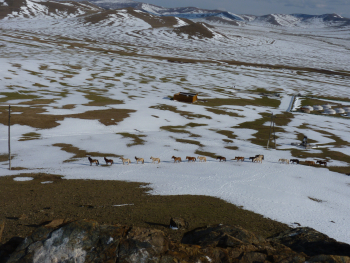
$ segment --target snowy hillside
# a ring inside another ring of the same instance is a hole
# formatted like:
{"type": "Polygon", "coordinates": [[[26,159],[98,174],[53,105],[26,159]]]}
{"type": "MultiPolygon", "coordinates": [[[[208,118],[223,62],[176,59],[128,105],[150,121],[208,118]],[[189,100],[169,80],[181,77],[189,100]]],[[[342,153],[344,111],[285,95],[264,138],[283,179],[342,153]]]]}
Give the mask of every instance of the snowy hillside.
{"type": "MultiPolygon", "coordinates": [[[[292,226],[309,226],[339,241],[350,243],[349,192],[350,155],[349,116],[341,113],[331,115],[316,111],[309,114],[295,110],[303,104],[327,105],[334,108],[349,108],[350,59],[349,28],[335,28],[266,27],[261,24],[247,23],[243,28],[218,23],[214,26],[177,17],[159,16],[133,9],[105,10],[82,3],[58,3],[51,9],[51,2],[17,1],[18,11],[8,9],[5,18],[0,20],[0,79],[2,84],[0,98],[0,176],[37,172],[62,175],[67,179],[121,180],[150,183],[151,194],[172,195],[192,194],[214,196],[292,226]],[[198,93],[199,102],[191,104],[170,100],[179,91],[198,93]],[[12,170],[8,171],[7,140],[9,103],[12,111],[11,120],[12,170]],[[276,116],[275,132],[277,149],[267,146],[272,114],[276,116]],[[90,166],[87,156],[98,159],[102,165],[104,157],[111,158],[116,162],[111,166],[90,166]],[[305,149],[291,144],[301,142],[305,134],[316,148],[305,149]],[[207,162],[186,162],[186,156],[206,156],[207,162]],[[327,166],[307,165],[304,161],[327,160],[327,166]],[[259,154],[265,155],[262,163],[252,162],[249,158],[259,154]],[[301,164],[283,164],[280,159],[299,159],[301,164]],[[131,158],[131,165],[123,165],[120,157],[131,158]],[[145,164],[135,164],[135,156],[145,158],[145,164]],[[181,157],[184,162],[174,164],[172,156],[181,157]],[[151,163],[151,156],[161,158],[160,164],[151,163]],[[216,156],[226,156],[227,162],[219,162],[216,156]],[[244,161],[236,161],[234,157],[245,157],[244,161]]],[[[285,24],[294,18],[274,16],[275,20],[285,24]]]]}
{"type": "Polygon", "coordinates": [[[2,3],[2,11],[0,15],[0,19],[25,18],[33,18],[37,19],[44,18],[55,18],[53,19],[61,18],[76,17],[88,13],[102,11],[103,9],[87,2],[74,2],[76,1],[68,2],[46,1],[33,1],[29,0],[17,1],[11,1],[11,6],[8,2],[10,1],[4,0],[2,3]]]}
{"type": "Polygon", "coordinates": [[[296,27],[317,27],[342,26],[346,26],[350,24],[350,19],[336,14],[313,15],[299,14],[292,14],[288,15],[284,14],[270,14],[262,16],[246,15],[238,15],[230,12],[219,10],[210,10],[193,7],[188,7],[168,8],[146,3],[138,2],[130,0],[119,0],[115,1],[105,0],[91,0],[89,1],[101,7],[113,9],[126,8],[131,7],[152,14],[162,16],[174,16],[188,19],[204,21],[210,23],[218,23],[230,25],[243,25],[251,23],[267,26],[296,27]]]}
{"type": "Polygon", "coordinates": [[[342,17],[336,14],[313,15],[293,14],[289,15],[279,14],[272,14],[258,17],[250,22],[265,25],[269,25],[287,27],[310,27],[317,28],[322,27],[341,26],[345,26],[350,20],[350,19],[342,17]]]}

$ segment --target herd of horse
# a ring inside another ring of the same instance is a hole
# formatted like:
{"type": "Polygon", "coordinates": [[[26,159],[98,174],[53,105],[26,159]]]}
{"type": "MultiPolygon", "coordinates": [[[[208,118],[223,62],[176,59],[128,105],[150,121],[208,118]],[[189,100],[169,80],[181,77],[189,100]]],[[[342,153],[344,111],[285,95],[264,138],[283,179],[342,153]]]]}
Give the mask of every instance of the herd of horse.
{"type": "MultiPolygon", "coordinates": [[[[311,161],[308,160],[304,161],[304,164],[310,166],[315,166],[316,164],[323,165],[326,167],[327,165],[327,161],[318,160],[315,162],[316,161],[311,161]]],[[[294,164],[298,164],[301,162],[297,159],[289,159],[291,160],[285,159],[279,159],[279,162],[282,163],[288,164],[290,163],[294,164]]]]}
{"type": "MultiPolygon", "coordinates": [[[[196,162],[197,160],[200,162],[206,162],[207,158],[204,156],[200,156],[196,157],[186,156],[186,160],[189,162],[196,162]]],[[[325,161],[320,160],[314,161],[307,161],[304,161],[304,165],[315,166],[316,164],[327,166],[327,162],[325,161]]],[[[298,164],[301,162],[297,159],[279,159],[279,161],[278,162],[286,164],[298,164]]],[[[253,162],[260,163],[264,160],[264,155],[259,154],[252,157],[247,158],[253,162]]],[[[89,163],[90,161],[90,166],[95,163],[97,167],[100,163],[97,159],[93,159],[90,157],[88,157],[89,163]]],[[[120,157],[119,159],[121,159],[124,165],[125,163],[129,165],[131,162],[131,160],[127,158],[120,157]]],[[[174,163],[178,163],[182,162],[182,161],[181,157],[177,157],[173,156],[171,157],[174,161],[174,163]]],[[[240,156],[236,156],[235,158],[230,160],[242,161],[241,162],[245,161],[245,157],[240,156]]],[[[140,163],[144,164],[144,158],[140,158],[135,156],[136,164],[140,163]]],[[[105,156],[104,159],[106,163],[106,165],[111,165],[115,162],[111,159],[107,159],[105,156]]],[[[156,158],[151,156],[152,163],[160,163],[160,158],[156,158]]],[[[226,162],[226,157],[221,156],[217,156],[216,159],[217,160],[224,162],[226,162]]]]}

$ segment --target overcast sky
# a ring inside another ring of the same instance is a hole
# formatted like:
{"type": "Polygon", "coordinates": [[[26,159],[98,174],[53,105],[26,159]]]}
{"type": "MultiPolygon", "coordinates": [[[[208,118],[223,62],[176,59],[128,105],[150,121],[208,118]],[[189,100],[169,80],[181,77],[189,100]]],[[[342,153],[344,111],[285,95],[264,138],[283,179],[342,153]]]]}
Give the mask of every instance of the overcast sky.
{"type": "Polygon", "coordinates": [[[345,17],[350,18],[350,0],[174,0],[135,0],[140,2],[149,3],[165,7],[183,7],[192,6],[207,9],[217,9],[229,11],[236,14],[245,14],[262,15],[274,13],[285,14],[299,13],[315,15],[319,15],[329,13],[336,13],[345,17]]]}

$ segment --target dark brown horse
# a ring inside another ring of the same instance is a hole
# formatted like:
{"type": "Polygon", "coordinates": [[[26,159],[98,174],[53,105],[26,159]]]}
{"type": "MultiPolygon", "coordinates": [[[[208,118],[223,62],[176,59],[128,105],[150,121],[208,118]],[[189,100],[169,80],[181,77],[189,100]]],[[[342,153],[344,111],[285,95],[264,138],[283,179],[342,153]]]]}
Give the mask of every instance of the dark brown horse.
{"type": "Polygon", "coordinates": [[[111,165],[114,163],[112,159],[107,159],[105,156],[104,159],[106,163],[107,166],[110,162],[111,165]]]}
{"type": "Polygon", "coordinates": [[[325,161],[319,160],[315,163],[322,165],[324,165],[326,167],[327,166],[327,162],[325,161]]]}
{"type": "Polygon", "coordinates": [[[223,161],[227,162],[226,161],[226,157],[220,156],[219,155],[216,159],[216,160],[220,160],[220,162],[223,161]]]}
{"type": "Polygon", "coordinates": [[[290,159],[290,163],[292,163],[295,164],[293,163],[299,164],[299,160],[297,159],[290,159]]]}
{"type": "Polygon", "coordinates": [[[97,165],[95,166],[99,165],[99,161],[97,159],[93,159],[90,157],[88,157],[89,163],[90,161],[90,166],[94,163],[97,165]]]}
{"type": "Polygon", "coordinates": [[[188,161],[189,163],[190,161],[195,162],[196,160],[196,158],[194,157],[186,156],[186,158],[188,161]]]}

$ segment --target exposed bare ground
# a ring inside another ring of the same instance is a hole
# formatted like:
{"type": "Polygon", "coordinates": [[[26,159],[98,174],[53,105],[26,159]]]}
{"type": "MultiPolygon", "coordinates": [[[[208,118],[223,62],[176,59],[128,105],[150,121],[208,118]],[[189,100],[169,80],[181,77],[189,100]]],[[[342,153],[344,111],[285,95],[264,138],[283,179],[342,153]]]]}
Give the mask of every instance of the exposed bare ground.
{"type": "Polygon", "coordinates": [[[184,230],[174,231],[169,228],[170,217],[181,216],[190,223],[190,229],[207,225],[220,223],[234,225],[239,225],[246,229],[267,237],[287,229],[287,225],[276,222],[257,214],[250,212],[214,197],[189,195],[181,196],[153,196],[146,193],[149,189],[146,184],[115,181],[71,180],[66,180],[57,175],[43,174],[38,174],[23,174],[19,176],[33,177],[34,180],[21,182],[13,180],[13,176],[0,177],[0,221],[5,220],[5,228],[0,243],[4,243],[14,236],[25,237],[41,223],[47,221],[60,218],[69,219],[93,219],[102,224],[122,224],[156,228],[165,232],[175,240],[179,240],[184,233],[184,230]]]}

